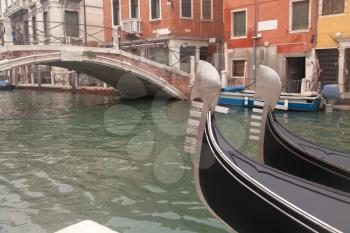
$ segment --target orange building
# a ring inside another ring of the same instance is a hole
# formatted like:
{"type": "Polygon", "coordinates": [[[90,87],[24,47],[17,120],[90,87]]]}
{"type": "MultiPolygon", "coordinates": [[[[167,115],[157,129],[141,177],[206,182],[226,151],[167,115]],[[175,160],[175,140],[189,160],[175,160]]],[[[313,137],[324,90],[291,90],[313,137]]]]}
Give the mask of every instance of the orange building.
{"type": "Polygon", "coordinates": [[[255,74],[254,67],[259,64],[267,65],[275,69],[281,77],[284,91],[293,92],[301,92],[302,79],[306,78],[310,80],[312,71],[314,56],[315,30],[315,23],[317,19],[317,11],[316,0],[250,0],[238,1],[224,0],[225,58],[225,67],[229,80],[237,83],[248,82],[247,79],[254,79],[255,74]]]}
{"type": "MultiPolygon", "coordinates": [[[[213,63],[218,68],[220,67],[222,52],[221,45],[223,41],[223,4],[222,0],[104,0],[104,24],[106,28],[118,28],[122,31],[121,44],[123,48],[156,61],[169,64],[187,71],[189,70],[189,56],[194,56],[198,59],[207,60],[213,63]]],[[[112,41],[112,30],[105,29],[105,37],[108,43],[112,41]]]]}

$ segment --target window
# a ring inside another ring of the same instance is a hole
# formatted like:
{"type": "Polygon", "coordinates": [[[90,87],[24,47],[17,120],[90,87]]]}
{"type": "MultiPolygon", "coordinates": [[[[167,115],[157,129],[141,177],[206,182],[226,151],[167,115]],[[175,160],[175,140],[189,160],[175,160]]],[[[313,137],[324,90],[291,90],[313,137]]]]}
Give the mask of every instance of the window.
{"type": "Polygon", "coordinates": [[[138,0],[130,0],[130,18],[137,18],[139,17],[138,12],[138,8],[139,8],[138,4],[138,0]]]}
{"type": "Polygon", "coordinates": [[[201,16],[203,20],[212,20],[212,0],[201,0],[201,16]]]}
{"type": "Polygon", "coordinates": [[[66,36],[75,37],[79,37],[79,16],[78,12],[70,11],[65,11],[65,30],[66,36]]]}
{"type": "Polygon", "coordinates": [[[182,0],[180,1],[181,7],[180,7],[181,9],[181,17],[186,18],[192,18],[192,0],[182,0]]]}
{"type": "Polygon", "coordinates": [[[32,24],[33,36],[33,40],[34,44],[37,44],[37,29],[36,22],[36,18],[34,15],[32,18],[32,24]]]}
{"type": "Polygon", "coordinates": [[[309,28],[309,10],[310,12],[309,5],[309,0],[299,0],[301,1],[296,1],[292,2],[292,20],[291,29],[292,31],[303,30],[308,30],[309,28]]]}
{"type": "Polygon", "coordinates": [[[233,33],[233,37],[243,37],[247,36],[247,28],[246,30],[247,24],[246,20],[247,18],[247,11],[245,10],[239,10],[241,11],[236,11],[232,12],[232,23],[233,27],[232,31],[233,33]]]}
{"type": "Polygon", "coordinates": [[[156,19],[160,19],[160,0],[150,0],[150,4],[151,10],[150,9],[151,14],[151,18],[152,20],[156,19]]]}
{"type": "Polygon", "coordinates": [[[190,72],[191,64],[190,64],[191,59],[190,58],[191,56],[195,56],[196,52],[196,48],[195,46],[191,46],[184,45],[180,46],[180,68],[181,70],[186,72],[190,72]]]}
{"type": "Polygon", "coordinates": [[[232,76],[235,77],[244,77],[245,75],[245,67],[246,61],[244,60],[233,60],[232,63],[232,76]]]}
{"type": "Polygon", "coordinates": [[[45,12],[43,14],[44,34],[45,38],[48,38],[49,37],[48,26],[48,14],[49,13],[45,12]]]}
{"type": "Polygon", "coordinates": [[[148,55],[147,54],[148,59],[155,61],[162,64],[169,64],[169,54],[168,50],[164,47],[157,47],[151,48],[151,47],[147,49],[148,55]]]}
{"type": "Polygon", "coordinates": [[[113,0],[113,25],[116,26],[120,25],[120,4],[119,0],[113,0]]]}
{"type": "Polygon", "coordinates": [[[344,0],[323,0],[322,11],[322,15],[328,15],[335,14],[344,13],[344,4],[345,6],[344,0]]]}
{"type": "Polygon", "coordinates": [[[29,44],[30,40],[29,39],[29,23],[28,21],[24,21],[24,40],[25,44],[29,44]]]}

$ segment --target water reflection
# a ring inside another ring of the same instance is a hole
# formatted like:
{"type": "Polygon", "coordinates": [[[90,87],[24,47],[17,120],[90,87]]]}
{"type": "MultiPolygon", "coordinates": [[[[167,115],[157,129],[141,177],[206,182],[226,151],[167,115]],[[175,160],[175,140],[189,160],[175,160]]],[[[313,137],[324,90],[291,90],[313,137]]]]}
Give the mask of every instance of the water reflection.
{"type": "Polygon", "coordinates": [[[142,100],[125,101],[118,98],[88,95],[79,95],[73,96],[67,93],[18,91],[11,93],[0,93],[0,122],[0,163],[0,226],[1,232],[53,232],[66,226],[85,219],[91,219],[108,226],[120,232],[157,232],[228,232],[225,228],[208,213],[198,200],[194,190],[192,179],[191,158],[182,153],[187,111],[186,104],[177,102],[142,100]],[[120,108],[126,108],[133,111],[125,111],[120,108]]]}
{"type": "MultiPolygon", "coordinates": [[[[229,232],[225,227],[212,217],[199,201],[194,189],[191,157],[182,152],[187,114],[187,107],[185,103],[160,100],[137,100],[127,101],[111,96],[77,95],[73,96],[67,93],[18,91],[11,93],[0,92],[0,232],[53,232],[66,226],[85,219],[90,219],[110,227],[122,233],[140,232],[183,233],[220,233],[229,232]]],[[[349,113],[335,112],[329,115],[322,113],[279,113],[278,117],[281,122],[298,134],[320,144],[350,151],[350,118],[349,113]]],[[[233,109],[229,115],[217,115],[220,127],[232,143],[246,153],[257,159],[257,144],[248,140],[249,116],[251,112],[247,109],[233,109]]]]}

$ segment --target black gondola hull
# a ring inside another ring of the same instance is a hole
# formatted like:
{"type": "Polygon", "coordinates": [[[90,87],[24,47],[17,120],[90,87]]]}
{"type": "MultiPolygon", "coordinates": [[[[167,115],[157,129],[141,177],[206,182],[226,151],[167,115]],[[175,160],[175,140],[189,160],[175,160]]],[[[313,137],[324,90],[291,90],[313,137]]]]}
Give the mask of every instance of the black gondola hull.
{"type": "Polygon", "coordinates": [[[212,115],[208,114],[209,123],[207,123],[202,143],[199,159],[195,161],[195,178],[197,191],[204,204],[215,216],[240,233],[281,232],[350,232],[350,225],[348,219],[350,212],[350,196],[340,192],[303,180],[267,166],[259,164],[245,156],[231,146],[224,138],[217,128],[215,121],[210,119],[212,115]]]}
{"type": "Polygon", "coordinates": [[[206,139],[203,142],[200,165],[201,168],[199,174],[201,187],[203,195],[209,206],[224,222],[237,231],[241,233],[280,233],[313,232],[298,223],[286,214],[266,201],[264,197],[259,196],[242,182],[232,177],[213,155],[206,139]],[[211,163],[210,167],[206,166],[211,163]]]}
{"type": "Polygon", "coordinates": [[[264,151],[263,155],[265,164],[283,171],[320,184],[347,192],[350,192],[350,172],[344,166],[350,158],[345,154],[325,149],[312,144],[297,137],[291,134],[278,123],[271,112],[267,118],[264,142],[264,151]],[[333,162],[327,162],[331,160],[333,162]]]}

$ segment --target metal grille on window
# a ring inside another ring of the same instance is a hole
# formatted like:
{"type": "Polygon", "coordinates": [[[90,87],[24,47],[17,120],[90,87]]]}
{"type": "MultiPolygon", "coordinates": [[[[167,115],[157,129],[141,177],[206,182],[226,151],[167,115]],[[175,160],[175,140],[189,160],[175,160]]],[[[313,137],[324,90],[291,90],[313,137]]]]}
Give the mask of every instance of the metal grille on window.
{"type": "Polygon", "coordinates": [[[192,17],[192,11],[191,7],[192,9],[191,2],[193,0],[181,0],[181,14],[182,12],[181,16],[184,17],[188,17],[188,18],[192,17]]]}
{"type": "Polygon", "coordinates": [[[338,79],[339,65],[338,66],[339,53],[338,49],[319,49],[321,50],[317,50],[317,57],[319,61],[320,65],[320,69],[321,69],[319,81],[321,82],[321,88],[326,84],[334,84],[338,83],[338,79]]]}
{"type": "Polygon", "coordinates": [[[234,60],[232,66],[233,72],[232,70],[232,75],[235,77],[242,77],[244,76],[245,66],[245,60],[234,60]]]}
{"type": "Polygon", "coordinates": [[[202,0],[202,18],[206,20],[211,20],[212,17],[211,12],[211,4],[212,0],[202,0]]]}
{"type": "Polygon", "coordinates": [[[65,11],[65,28],[66,36],[75,37],[79,37],[79,16],[78,12],[69,11],[65,11]]]}
{"type": "Polygon", "coordinates": [[[322,11],[322,15],[326,15],[335,14],[344,13],[344,10],[345,0],[323,0],[322,11]]]}
{"type": "Polygon", "coordinates": [[[159,19],[160,17],[160,0],[151,0],[151,19],[159,19]]]}
{"type": "Polygon", "coordinates": [[[301,1],[293,2],[292,5],[292,30],[304,30],[309,28],[309,0],[305,0],[307,1],[301,1]]]}
{"type": "Polygon", "coordinates": [[[240,12],[236,12],[232,13],[234,14],[233,18],[234,36],[237,37],[242,36],[246,36],[246,11],[238,11],[240,12]]]}

